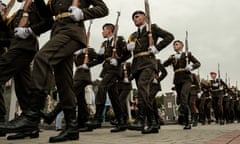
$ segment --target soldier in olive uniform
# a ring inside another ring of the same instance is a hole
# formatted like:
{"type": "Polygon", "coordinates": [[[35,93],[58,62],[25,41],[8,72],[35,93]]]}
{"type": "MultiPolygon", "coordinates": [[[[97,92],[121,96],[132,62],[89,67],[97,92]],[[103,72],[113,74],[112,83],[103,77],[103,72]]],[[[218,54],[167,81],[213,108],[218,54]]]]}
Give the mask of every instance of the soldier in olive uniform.
{"type": "Polygon", "coordinates": [[[190,94],[189,100],[189,104],[191,113],[191,122],[193,127],[197,126],[198,122],[198,110],[196,104],[197,96],[200,91],[200,86],[199,81],[196,74],[192,73],[192,82],[190,94]]]}
{"type": "Polygon", "coordinates": [[[189,106],[189,99],[191,88],[192,83],[191,72],[193,70],[200,67],[200,62],[189,52],[186,56],[186,54],[183,50],[184,45],[182,41],[178,40],[176,40],[173,44],[176,54],[171,55],[163,64],[165,67],[171,65],[173,66],[174,74],[174,82],[177,94],[177,103],[179,103],[183,109],[184,113],[185,121],[185,125],[184,129],[191,129],[191,126],[189,120],[189,115],[190,111],[189,106]],[[189,62],[190,62],[194,63],[192,65],[188,63],[187,64],[186,58],[188,57],[189,62]]]}
{"type": "Polygon", "coordinates": [[[154,110],[149,100],[150,99],[151,85],[153,80],[153,76],[157,69],[155,55],[156,54],[163,49],[169,44],[171,43],[174,38],[172,34],[162,29],[155,24],[151,24],[151,30],[152,32],[150,35],[147,24],[147,19],[144,12],[139,10],[134,12],[132,16],[132,20],[134,21],[135,25],[139,30],[131,34],[129,38],[128,49],[129,50],[133,51],[134,56],[132,64],[132,74],[135,79],[137,85],[138,91],[138,102],[139,100],[138,106],[139,112],[135,121],[129,127],[130,130],[140,130],[144,131],[144,121],[146,116],[146,112],[151,113],[152,119],[152,125],[158,127],[156,121],[154,117],[154,110]],[[149,38],[151,34],[154,41],[152,46],[150,47],[149,38]],[[159,37],[163,40],[158,41],[159,37]]]}
{"type": "Polygon", "coordinates": [[[200,113],[199,117],[200,121],[203,125],[205,125],[206,119],[207,117],[208,123],[209,125],[211,122],[211,106],[212,106],[211,104],[212,100],[210,94],[210,88],[207,81],[203,80],[201,82],[201,88],[202,92],[201,97],[199,109],[199,115],[200,113]]]}
{"type": "Polygon", "coordinates": [[[210,90],[212,98],[212,104],[215,116],[216,122],[217,124],[220,120],[220,125],[224,125],[224,119],[223,102],[224,92],[224,88],[226,84],[221,80],[223,79],[217,78],[217,74],[216,72],[212,72],[210,73],[212,80],[209,81],[210,90]]]}
{"type": "MultiPolygon", "coordinates": [[[[15,83],[15,89],[19,104],[23,112],[22,113],[21,118],[28,114],[28,106],[30,105],[29,100],[30,99],[29,94],[31,84],[31,77],[30,64],[39,48],[38,43],[37,36],[46,31],[51,27],[47,26],[54,21],[51,19],[45,19],[41,18],[36,8],[36,4],[32,3],[30,7],[28,12],[24,12],[22,9],[18,10],[16,14],[15,14],[6,21],[6,25],[11,32],[11,37],[14,37],[10,40],[6,40],[11,38],[7,37],[4,38],[5,44],[10,44],[10,45],[6,54],[0,57],[0,83],[3,84],[7,82],[10,78],[14,77],[15,83]],[[20,20],[23,16],[29,18],[28,27],[19,27],[20,20]]],[[[16,132],[21,132],[16,135],[10,136],[9,135],[8,139],[18,139],[23,138],[27,136],[34,137],[38,137],[38,126],[36,126],[35,129],[26,129],[22,131],[19,128],[16,132]]],[[[15,119],[7,123],[0,126],[1,131],[8,133],[12,133],[11,129],[13,125],[18,125],[18,121],[15,119]]]]}
{"type": "MultiPolygon", "coordinates": [[[[10,43],[9,41],[11,40],[7,39],[8,44],[6,44],[6,38],[9,38],[9,32],[8,32],[9,30],[6,25],[6,23],[3,19],[2,17],[5,13],[6,9],[6,4],[5,4],[0,1],[0,55],[3,55],[6,51],[6,47],[8,47],[10,43]]],[[[0,122],[5,122],[6,109],[5,105],[4,96],[2,95],[4,91],[4,84],[0,84],[0,122]]],[[[5,136],[5,133],[1,132],[0,131],[0,136],[5,136]]]]}
{"type": "MultiPolygon", "coordinates": [[[[47,6],[43,0],[35,0],[39,12],[42,17],[48,19],[55,15],[55,20],[54,25],[50,24],[42,29],[48,29],[52,28],[51,38],[40,50],[36,55],[34,61],[32,77],[32,83],[30,104],[28,113],[21,119],[16,119],[16,124],[5,128],[5,130],[10,132],[23,131],[27,129],[35,129],[38,127],[40,116],[40,111],[44,106],[46,95],[50,88],[50,82],[54,72],[56,83],[65,117],[66,123],[66,127],[58,136],[49,138],[49,142],[56,142],[70,140],[75,140],[79,139],[78,126],[77,127],[75,108],[76,110],[76,96],[73,89],[73,53],[79,49],[86,47],[86,33],[84,25],[85,20],[97,18],[105,16],[108,14],[108,9],[102,0],[82,0],[79,2],[68,0],[50,0],[47,6]],[[89,8],[91,4],[93,7],[89,8]]],[[[22,33],[26,34],[27,30],[22,33]]]]}
{"type": "Polygon", "coordinates": [[[157,133],[160,128],[160,119],[158,111],[158,109],[156,101],[156,94],[160,91],[162,90],[160,82],[167,76],[167,72],[163,65],[162,64],[160,60],[161,59],[156,59],[157,69],[158,70],[154,73],[153,78],[154,78],[151,84],[150,95],[150,103],[152,106],[154,110],[154,119],[156,120],[157,126],[158,127],[154,127],[152,124],[152,119],[153,119],[150,114],[147,114],[148,127],[147,130],[143,131],[143,134],[153,133],[157,133]]]}
{"type": "MultiPolygon", "coordinates": [[[[92,48],[88,48],[88,53],[87,57],[88,57],[87,63],[84,63],[86,57],[85,52],[86,49],[81,49],[75,52],[74,55],[74,61],[77,68],[73,80],[73,86],[76,97],[77,96],[78,116],[78,123],[79,131],[82,132],[88,131],[92,131],[93,130],[89,127],[85,127],[85,122],[87,122],[89,117],[89,112],[86,101],[85,96],[85,87],[88,85],[92,84],[90,67],[95,66],[91,63],[96,60],[98,56],[94,49],[92,48]]],[[[51,113],[45,114],[43,112],[42,117],[44,118],[44,122],[50,125],[53,122],[59,112],[60,113],[62,110],[62,106],[59,102],[51,113]]]]}
{"type": "Polygon", "coordinates": [[[115,115],[118,122],[118,124],[116,128],[111,130],[111,132],[117,132],[122,131],[126,129],[126,123],[124,123],[123,118],[123,112],[121,108],[119,97],[119,94],[116,86],[117,82],[121,76],[121,64],[131,57],[131,53],[127,50],[126,46],[126,42],[122,36],[118,36],[116,44],[116,49],[114,52],[114,40],[113,35],[114,29],[114,25],[110,23],[107,23],[103,25],[103,37],[107,39],[103,42],[99,52],[99,56],[97,61],[95,62],[99,64],[103,62],[103,69],[100,76],[102,77],[102,81],[100,83],[98,87],[98,91],[96,95],[96,112],[94,116],[94,119],[86,123],[89,126],[95,128],[101,127],[102,117],[103,112],[106,99],[106,93],[108,92],[115,115]]]}

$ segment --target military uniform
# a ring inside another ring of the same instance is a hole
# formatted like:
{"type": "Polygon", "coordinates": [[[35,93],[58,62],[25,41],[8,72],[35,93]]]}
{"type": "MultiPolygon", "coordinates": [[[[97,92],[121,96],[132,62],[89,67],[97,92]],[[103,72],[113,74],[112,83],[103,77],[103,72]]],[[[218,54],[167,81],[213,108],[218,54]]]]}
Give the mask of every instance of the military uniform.
{"type": "Polygon", "coordinates": [[[126,62],[121,65],[121,72],[122,72],[121,76],[118,81],[117,84],[117,85],[119,96],[120,103],[123,115],[123,118],[125,122],[126,124],[128,119],[129,118],[128,115],[127,103],[129,99],[127,98],[129,98],[129,94],[132,89],[132,85],[130,77],[131,71],[131,63],[126,62]]]}
{"type": "MultiPolygon", "coordinates": [[[[154,115],[157,123],[160,127],[160,120],[158,112],[158,109],[156,101],[156,94],[160,91],[162,90],[160,82],[167,76],[167,72],[166,70],[159,59],[157,59],[156,62],[157,67],[157,71],[155,72],[153,76],[154,78],[151,84],[150,93],[150,103],[154,110],[154,115]]],[[[146,116],[148,116],[148,120],[152,118],[148,115],[146,116]]]]}
{"type": "Polygon", "coordinates": [[[123,123],[123,115],[119,98],[119,94],[116,86],[118,81],[122,74],[121,71],[121,64],[131,57],[131,53],[127,50],[126,46],[126,42],[123,37],[119,36],[118,36],[116,45],[117,61],[118,65],[116,66],[115,66],[109,63],[113,57],[112,58],[113,50],[113,38],[105,41],[102,44],[101,48],[104,52],[103,54],[99,55],[98,59],[95,63],[99,64],[103,62],[103,68],[100,75],[102,77],[102,81],[100,83],[98,87],[98,90],[95,99],[96,107],[96,111],[93,122],[89,122],[86,124],[92,127],[100,127],[101,125],[102,120],[102,116],[106,99],[106,93],[108,92],[111,102],[116,118],[119,123],[123,123]]]}
{"type": "MultiPolygon", "coordinates": [[[[89,112],[86,101],[85,96],[85,87],[88,85],[92,84],[92,83],[90,67],[94,65],[89,65],[88,64],[89,68],[84,68],[80,66],[84,63],[85,53],[83,53],[81,54],[76,56],[75,63],[77,69],[74,76],[73,82],[73,86],[76,97],[77,96],[78,114],[78,122],[79,128],[83,128],[84,127],[84,123],[89,119],[89,112]]],[[[89,47],[88,52],[89,64],[92,61],[96,60],[98,56],[94,49],[90,48],[89,47]]]]}
{"type": "Polygon", "coordinates": [[[54,142],[65,141],[71,139],[75,140],[79,138],[77,128],[75,108],[76,106],[76,97],[73,90],[73,53],[80,48],[84,48],[86,44],[86,33],[84,25],[84,20],[86,20],[105,16],[108,14],[108,10],[105,4],[102,0],[80,0],[80,5],[81,11],[83,15],[83,20],[78,21],[74,21],[72,17],[70,17],[69,7],[73,5],[71,0],[50,0],[46,7],[44,0],[37,0],[33,2],[35,2],[38,10],[41,16],[46,19],[51,18],[55,15],[55,22],[43,28],[48,30],[52,28],[50,40],[44,45],[36,55],[34,61],[32,77],[32,83],[29,115],[25,117],[25,121],[19,119],[18,122],[19,126],[13,126],[11,131],[14,132],[21,127],[22,131],[28,127],[29,127],[29,123],[39,123],[39,110],[43,108],[46,94],[49,91],[51,82],[50,82],[54,72],[55,79],[60,99],[64,113],[66,122],[66,128],[59,136],[50,138],[49,141],[54,142]],[[89,8],[91,4],[94,7],[89,8]],[[71,136],[68,134],[71,133],[71,136]]]}
{"type": "Polygon", "coordinates": [[[200,91],[200,87],[199,82],[196,75],[194,74],[192,74],[192,82],[190,94],[189,100],[189,104],[191,113],[191,121],[193,125],[193,126],[197,126],[198,120],[198,110],[196,104],[197,96],[200,91]]]}
{"type": "Polygon", "coordinates": [[[224,93],[224,89],[225,83],[220,79],[216,79],[214,80],[210,80],[209,82],[210,90],[212,98],[212,104],[214,111],[217,124],[220,119],[220,124],[223,125],[224,123],[224,118],[223,120],[224,115],[223,104],[224,93]]]}
{"type": "Polygon", "coordinates": [[[204,126],[205,125],[206,117],[208,120],[209,125],[211,122],[211,105],[212,107],[211,102],[212,100],[210,96],[210,88],[208,84],[208,83],[201,82],[201,89],[202,91],[200,104],[199,108],[200,120],[204,126]]]}
{"type": "MultiPolygon", "coordinates": [[[[184,110],[184,114],[186,125],[185,123],[185,128],[189,127],[189,111],[190,113],[189,104],[189,97],[191,90],[192,80],[191,76],[191,72],[185,69],[185,68],[187,65],[186,60],[186,56],[185,52],[181,52],[183,53],[180,53],[180,58],[178,58],[174,55],[176,54],[171,55],[163,64],[165,67],[171,65],[173,66],[174,74],[174,78],[173,82],[175,85],[176,90],[177,94],[177,104],[180,104],[184,110]]],[[[189,62],[192,62],[192,68],[195,69],[199,67],[200,67],[200,63],[189,51],[188,56],[189,62]]]]}
{"type": "MultiPolygon", "coordinates": [[[[155,55],[153,53],[149,52],[149,37],[148,35],[149,33],[147,29],[147,25],[144,25],[141,31],[137,31],[131,34],[129,38],[129,42],[133,42],[135,43],[135,47],[133,51],[134,57],[132,63],[132,74],[135,79],[138,90],[138,106],[139,112],[137,118],[135,122],[129,126],[129,129],[134,130],[143,130],[143,123],[145,119],[146,113],[147,111],[151,111],[152,117],[154,117],[154,110],[149,100],[150,98],[150,92],[151,86],[153,79],[153,75],[158,71],[156,63],[155,55]]],[[[166,47],[167,45],[171,43],[174,38],[174,36],[170,33],[162,29],[155,24],[151,24],[152,32],[152,36],[154,41],[154,45],[158,51],[160,51],[166,47]],[[162,40],[158,41],[159,38],[162,38],[162,40]]],[[[154,118],[152,118],[155,122],[156,122],[154,118]]]]}

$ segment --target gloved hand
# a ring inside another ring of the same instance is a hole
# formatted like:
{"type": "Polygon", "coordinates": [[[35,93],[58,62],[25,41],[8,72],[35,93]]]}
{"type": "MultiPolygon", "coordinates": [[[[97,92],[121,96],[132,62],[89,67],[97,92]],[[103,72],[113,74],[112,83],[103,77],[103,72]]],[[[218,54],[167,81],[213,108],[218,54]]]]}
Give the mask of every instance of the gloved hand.
{"type": "Polygon", "coordinates": [[[155,77],[152,82],[152,83],[157,84],[158,82],[158,81],[155,77]]]}
{"type": "Polygon", "coordinates": [[[155,46],[153,45],[149,47],[148,50],[150,53],[157,54],[159,52],[155,46]]]}
{"type": "Polygon", "coordinates": [[[88,69],[90,68],[86,65],[88,64],[83,64],[79,66],[79,68],[88,69]]]}
{"type": "Polygon", "coordinates": [[[117,59],[113,58],[110,60],[110,64],[114,66],[117,66],[118,64],[117,59]]]}
{"type": "Polygon", "coordinates": [[[24,39],[28,38],[33,32],[32,31],[30,27],[27,28],[23,27],[16,27],[14,30],[14,35],[17,37],[24,39]]]}
{"type": "Polygon", "coordinates": [[[104,48],[100,48],[99,52],[98,53],[99,55],[103,55],[105,51],[105,49],[104,48]]]}
{"type": "Polygon", "coordinates": [[[79,21],[84,19],[84,15],[81,9],[75,6],[70,6],[68,10],[70,13],[70,17],[75,21],[79,21]]]}
{"type": "Polygon", "coordinates": [[[129,83],[129,79],[125,77],[123,80],[124,83],[129,83]]]}
{"type": "Polygon", "coordinates": [[[185,68],[187,71],[190,71],[194,68],[192,66],[188,64],[185,68]]]}
{"type": "Polygon", "coordinates": [[[81,49],[74,52],[74,55],[79,55],[85,53],[85,48],[83,49],[81,49]]]}
{"type": "Polygon", "coordinates": [[[135,48],[135,42],[131,42],[127,44],[127,47],[128,51],[133,51],[135,48]]]}
{"type": "Polygon", "coordinates": [[[197,93],[198,100],[199,99],[200,99],[202,94],[201,93],[197,93]]]}

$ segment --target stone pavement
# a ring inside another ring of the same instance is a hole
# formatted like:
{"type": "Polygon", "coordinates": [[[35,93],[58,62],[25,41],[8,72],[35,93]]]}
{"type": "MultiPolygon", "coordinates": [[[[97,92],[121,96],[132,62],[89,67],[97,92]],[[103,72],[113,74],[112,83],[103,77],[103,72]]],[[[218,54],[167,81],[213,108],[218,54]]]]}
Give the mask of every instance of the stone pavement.
{"type": "MultiPolygon", "coordinates": [[[[183,130],[181,125],[168,125],[162,126],[159,134],[142,135],[140,132],[127,130],[127,131],[119,133],[110,133],[110,128],[103,128],[95,130],[92,132],[80,133],[80,141],[74,141],[64,142],[64,144],[240,144],[240,124],[230,124],[222,126],[214,124],[195,127],[191,130],[183,130]]],[[[51,130],[45,130],[43,128],[39,138],[35,139],[27,139],[21,140],[9,141],[4,137],[0,137],[0,144],[44,144],[48,143],[48,138],[51,136],[55,136],[58,132],[51,130]]]]}

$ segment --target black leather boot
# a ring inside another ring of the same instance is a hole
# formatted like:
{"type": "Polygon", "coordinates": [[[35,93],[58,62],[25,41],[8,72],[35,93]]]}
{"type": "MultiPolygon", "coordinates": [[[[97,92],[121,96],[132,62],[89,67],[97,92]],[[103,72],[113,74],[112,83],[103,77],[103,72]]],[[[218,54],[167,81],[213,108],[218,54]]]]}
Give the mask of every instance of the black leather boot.
{"type": "Polygon", "coordinates": [[[31,93],[31,99],[28,101],[30,102],[29,109],[22,112],[21,116],[20,116],[4,124],[0,124],[0,131],[8,133],[19,133],[32,131],[36,131],[39,129],[38,126],[38,125],[40,121],[40,110],[43,109],[45,102],[46,95],[44,92],[36,91],[31,93]]]}
{"type": "Polygon", "coordinates": [[[38,138],[39,136],[39,130],[35,131],[32,131],[20,133],[18,133],[14,135],[10,135],[6,138],[9,140],[12,140],[23,139],[27,137],[32,138],[38,138]]]}
{"type": "Polygon", "coordinates": [[[102,119],[103,109],[104,111],[104,105],[101,105],[97,104],[96,107],[96,112],[93,119],[90,120],[85,123],[86,126],[94,129],[99,128],[101,127],[102,119]]]}
{"type": "Polygon", "coordinates": [[[134,122],[130,124],[129,123],[128,129],[131,130],[142,131],[144,127],[145,114],[144,110],[145,110],[142,105],[139,105],[138,108],[139,109],[138,114],[134,122]]]}
{"type": "Polygon", "coordinates": [[[128,126],[127,122],[127,118],[118,118],[117,122],[118,120],[117,124],[118,123],[115,128],[111,129],[110,132],[115,133],[113,132],[118,132],[125,131],[126,130],[128,126]]]}
{"type": "Polygon", "coordinates": [[[190,130],[191,128],[191,126],[188,113],[186,114],[185,114],[184,118],[185,116],[185,125],[183,129],[186,130],[190,130]]]}
{"type": "Polygon", "coordinates": [[[148,120],[148,125],[147,129],[143,129],[142,132],[142,134],[148,134],[155,133],[159,133],[159,125],[154,114],[148,114],[147,118],[148,120]]]}
{"type": "Polygon", "coordinates": [[[195,127],[198,125],[198,114],[193,114],[193,117],[192,126],[195,127]]]}
{"type": "Polygon", "coordinates": [[[52,123],[55,119],[58,114],[62,111],[62,108],[60,103],[58,103],[52,112],[48,113],[41,113],[42,118],[43,118],[45,123],[50,124],[48,125],[52,124],[52,123]]]}
{"type": "Polygon", "coordinates": [[[65,122],[66,120],[66,125],[65,129],[61,132],[60,133],[58,136],[52,137],[49,138],[49,142],[52,143],[61,142],[71,140],[78,140],[79,138],[78,126],[76,118],[76,114],[75,109],[64,109],[63,112],[64,110],[65,122]]]}

